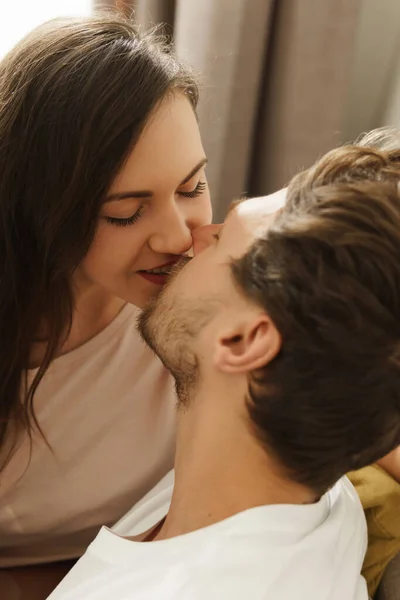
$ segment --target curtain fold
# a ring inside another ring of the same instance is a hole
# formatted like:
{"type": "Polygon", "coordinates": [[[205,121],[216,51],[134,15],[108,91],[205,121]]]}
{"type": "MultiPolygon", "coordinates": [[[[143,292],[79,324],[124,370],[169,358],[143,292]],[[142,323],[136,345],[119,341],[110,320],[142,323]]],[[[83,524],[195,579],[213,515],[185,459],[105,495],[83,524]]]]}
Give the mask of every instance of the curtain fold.
{"type": "Polygon", "coordinates": [[[214,202],[214,220],[223,220],[227,206],[232,199],[247,191],[247,183],[260,90],[273,6],[273,0],[247,2],[242,0],[205,0],[191,3],[184,0],[178,0],[174,28],[174,36],[177,53],[199,72],[202,90],[198,112],[203,139],[209,160],[207,172],[214,202]]]}
{"type": "Polygon", "coordinates": [[[135,17],[140,24],[146,27],[150,27],[155,24],[166,24],[170,27],[172,32],[174,26],[175,6],[175,0],[132,0],[130,3],[130,10],[134,12],[135,17]]]}
{"type": "Polygon", "coordinates": [[[253,195],[270,193],[280,188],[301,168],[311,166],[317,157],[341,142],[355,43],[355,33],[358,23],[360,0],[279,0],[276,5],[269,56],[265,68],[263,93],[259,108],[257,131],[254,141],[253,159],[250,174],[250,190],[253,195]]]}
{"type": "Polygon", "coordinates": [[[166,23],[168,32],[173,34],[177,54],[192,66],[200,76],[201,94],[198,112],[205,149],[209,158],[208,175],[213,201],[215,222],[223,219],[229,202],[243,193],[262,195],[278,189],[300,168],[309,166],[318,156],[341,141],[347,90],[351,73],[361,0],[246,0],[95,0],[95,7],[115,8],[129,15],[146,28],[159,23],[166,23]]]}

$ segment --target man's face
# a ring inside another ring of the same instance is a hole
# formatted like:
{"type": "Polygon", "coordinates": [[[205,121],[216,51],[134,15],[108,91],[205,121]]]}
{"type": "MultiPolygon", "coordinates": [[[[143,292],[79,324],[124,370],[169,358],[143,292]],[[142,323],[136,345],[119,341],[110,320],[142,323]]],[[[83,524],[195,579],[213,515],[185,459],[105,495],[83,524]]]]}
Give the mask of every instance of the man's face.
{"type": "Polygon", "coordinates": [[[142,336],[174,376],[180,401],[185,402],[201,376],[213,369],[214,349],[226,327],[231,327],[241,316],[250,303],[235,285],[230,266],[233,259],[238,259],[244,255],[254,241],[266,231],[274,219],[277,211],[285,204],[286,189],[269,196],[242,201],[231,209],[223,225],[211,225],[200,228],[193,233],[194,258],[180,263],[162,292],[143,312],[139,326],[142,336]]]}

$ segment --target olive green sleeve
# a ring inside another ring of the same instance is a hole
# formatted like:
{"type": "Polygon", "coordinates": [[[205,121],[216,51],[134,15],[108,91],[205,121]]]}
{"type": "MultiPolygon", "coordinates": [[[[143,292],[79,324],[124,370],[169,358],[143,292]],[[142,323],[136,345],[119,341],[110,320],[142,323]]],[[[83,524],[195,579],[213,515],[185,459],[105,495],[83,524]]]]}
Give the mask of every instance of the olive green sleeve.
{"type": "Polygon", "coordinates": [[[367,582],[369,594],[373,597],[381,580],[387,566],[400,550],[400,484],[377,465],[373,465],[347,474],[350,480],[356,489],[364,509],[368,528],[368,548],[363,567],[363,574],[367,582]]]}

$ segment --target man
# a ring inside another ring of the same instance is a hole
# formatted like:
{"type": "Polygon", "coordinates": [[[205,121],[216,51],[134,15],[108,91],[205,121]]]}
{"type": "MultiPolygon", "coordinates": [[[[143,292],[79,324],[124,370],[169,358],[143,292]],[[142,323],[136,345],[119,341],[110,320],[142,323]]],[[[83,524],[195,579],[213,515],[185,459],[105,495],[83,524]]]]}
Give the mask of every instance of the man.
{"type": "Polygon", "coordinates": [[[374,462],[400,444],[400,215],[398,183],[400,168],[390,154],[351,146],[328,153],[313,168],[295,177],[287,189],[266,198],[243,201],[232,208],[223,227],[209,225],[194,236],[195,257],[173,275],[158,300],[143,313],[140,324],[142,335],[175,377],[178,400],[178,423],[175,482],[171,473],[111,531],[104,528],[81,559],[50,599],[231,600],[246,598],[284,600],[366,600],[366,584],[360,573],[366,548],[366,525],[358,497],[343,474],[374,462]],[[134,542],[115,534],[135,536],[134,542]]]}

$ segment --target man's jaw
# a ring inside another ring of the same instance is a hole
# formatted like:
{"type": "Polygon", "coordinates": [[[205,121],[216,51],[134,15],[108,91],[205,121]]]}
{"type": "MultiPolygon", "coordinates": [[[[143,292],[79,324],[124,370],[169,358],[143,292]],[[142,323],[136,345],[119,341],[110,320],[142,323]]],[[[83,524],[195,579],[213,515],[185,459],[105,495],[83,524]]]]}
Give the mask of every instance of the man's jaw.
{"type": "Polygon", "coordinates": [[[183,255],[174,263],[170,269],[168,276],[168,283],[176,277],[182,270],[192,259],[192,258],[186,255],[183,255]]]}

